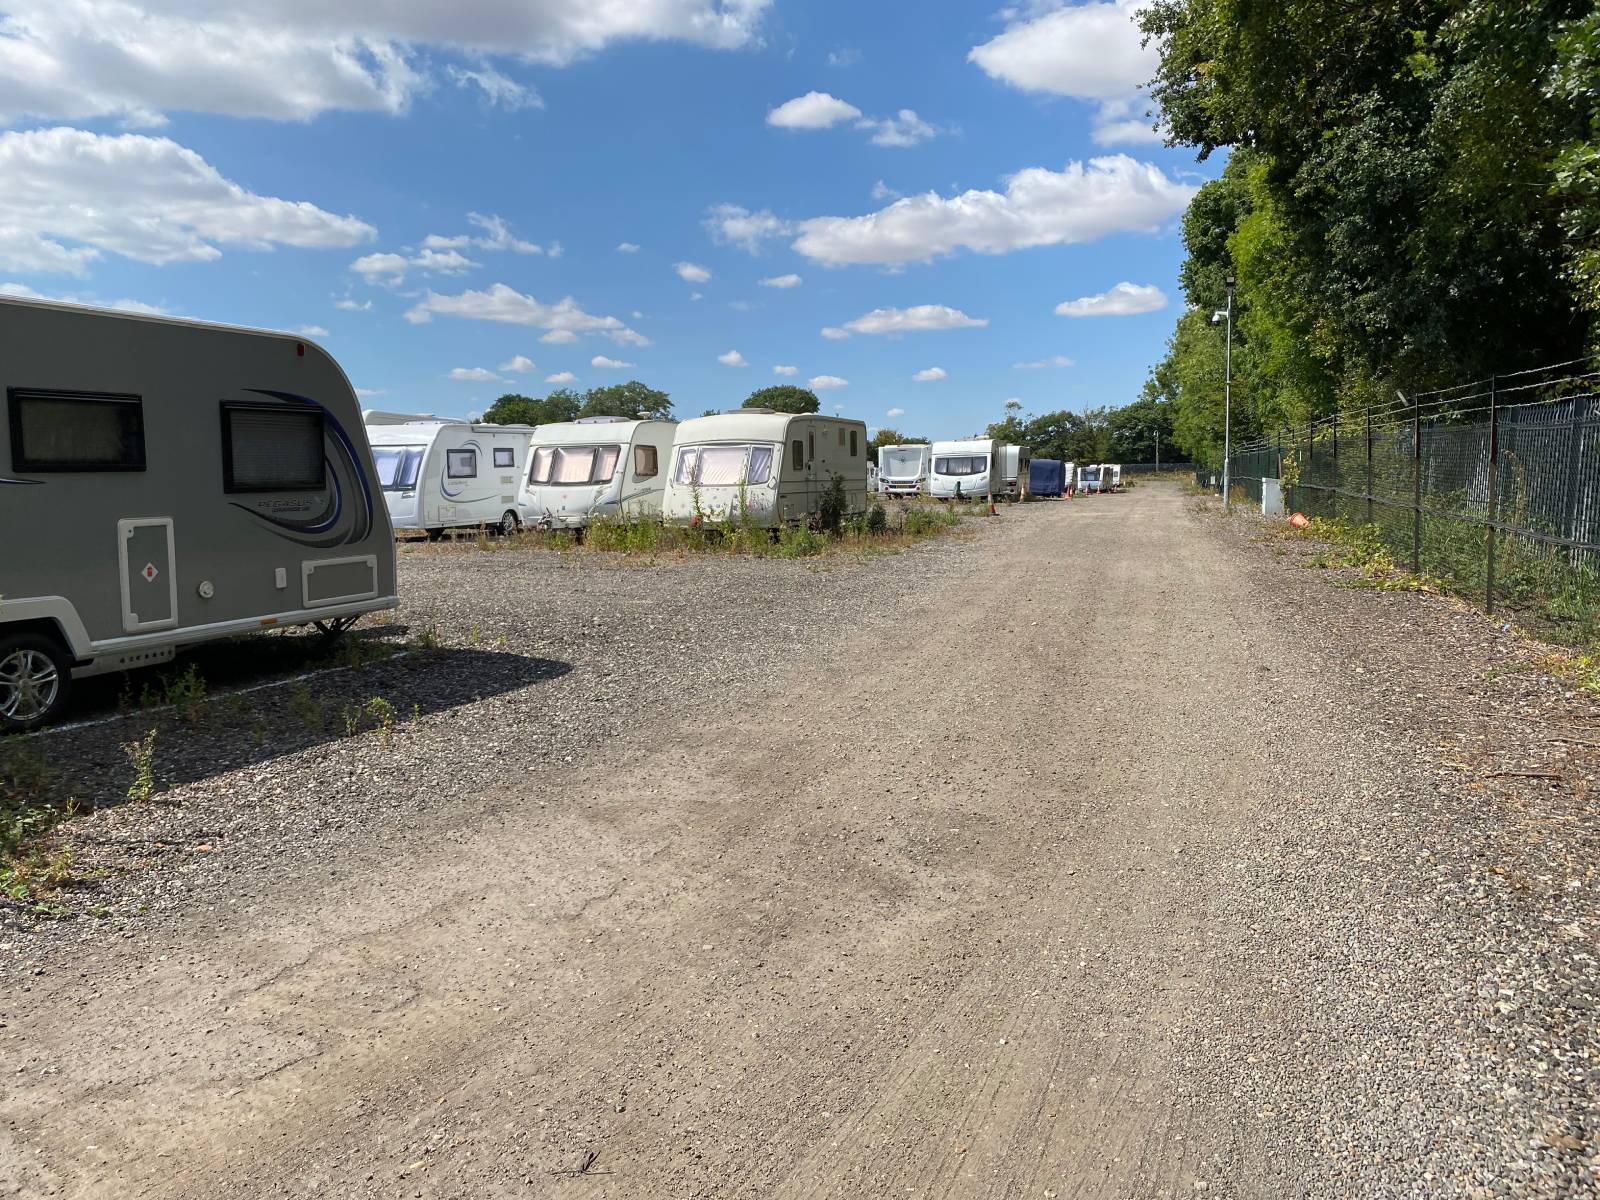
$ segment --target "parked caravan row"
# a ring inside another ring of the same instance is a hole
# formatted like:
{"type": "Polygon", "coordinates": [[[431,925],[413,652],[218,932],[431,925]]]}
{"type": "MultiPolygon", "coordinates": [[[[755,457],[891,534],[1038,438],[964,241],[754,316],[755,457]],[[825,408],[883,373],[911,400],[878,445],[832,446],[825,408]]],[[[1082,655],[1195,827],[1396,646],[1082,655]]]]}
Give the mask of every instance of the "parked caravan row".
{"type": "Polygon", "coordinates": [[[311,624],[339,630],[363,613],[396,605],[395,544],[353,388],[336,362],[315,344],[293,335],[0,297],[0,372],[4,373],[6,417],[0,427],[0,732],[22,730],[59,715],[75,678],[169,661],[178,647],[266,628],[311,624]]]}
{"type": "Polygon", "coordinates": [[[368,411],[362,414],[378,480],[394,530],[423,532],[436,539],[452,528],[486,526],[513,532],[519,524],[518,491],[534,427],[523,425],[499,426],[368,411]]]}
{"type": "Polygon", "coordinates": [[[1105,492],[1112,492],[1121,490],[1121,464],[1086,464],[1078,469],[1077,490],[1087,495],[1105,492]]]}

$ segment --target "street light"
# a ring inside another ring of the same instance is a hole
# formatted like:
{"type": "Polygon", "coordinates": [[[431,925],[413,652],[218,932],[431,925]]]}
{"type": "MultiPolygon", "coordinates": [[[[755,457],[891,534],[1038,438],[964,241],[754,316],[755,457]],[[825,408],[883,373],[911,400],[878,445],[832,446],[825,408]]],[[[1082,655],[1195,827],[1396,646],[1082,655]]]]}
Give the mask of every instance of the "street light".
{"type": "Polygon", "coordinates": [[[1227,309],[1213,312],[1211,325],[1226,323],[1225,361],[1225,440],[1223,478],[1224,508],[1228,512],[1230,505],[1231,465],[1231,364],[1232,314],[1237,280],[1231,274],[1226,278],[1227,298],[1227,309]]]}

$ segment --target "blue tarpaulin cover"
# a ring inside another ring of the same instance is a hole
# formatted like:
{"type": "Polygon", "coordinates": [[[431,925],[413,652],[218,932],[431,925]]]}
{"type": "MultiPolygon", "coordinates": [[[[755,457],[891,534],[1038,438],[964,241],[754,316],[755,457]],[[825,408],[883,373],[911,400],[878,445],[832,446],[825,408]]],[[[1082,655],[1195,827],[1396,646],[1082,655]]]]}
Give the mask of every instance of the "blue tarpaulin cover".
{"type": "Polygon", "coordinates": [[[1029,476],[1029,491],[1036,496],[1061,496],[1064,491],[1064,464],[1061,460],[1037,459],[1031,461],[1029,476]]]}

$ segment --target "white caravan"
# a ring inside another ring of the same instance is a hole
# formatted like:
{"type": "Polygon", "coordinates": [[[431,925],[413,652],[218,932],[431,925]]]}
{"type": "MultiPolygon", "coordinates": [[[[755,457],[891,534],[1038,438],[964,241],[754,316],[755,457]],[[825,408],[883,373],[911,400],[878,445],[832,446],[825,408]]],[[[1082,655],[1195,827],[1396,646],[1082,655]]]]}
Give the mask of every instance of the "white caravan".
{"type": "Polygon", "coordinates": [[[1064,487],[1070,491],[1077,491],[1077,464],[1070,460],[1063,463],[1063,477],[1064,487]]]}
{"type": "Polygon", "coordinates": [[[1031,452],[1029,448],[1017,445],[1006,444],[1001,447],[1003,468],[1002,475],[1002,492],[1014,499],[1021,499],[1027,494],[1031,452]]]}
{"type": "Polygon", "coordinates": [[[680,524],[692,523],[698,518],[717,522],[739,519],[741,499],[748,519],[769,528],[808,520],[818,513],[820,502],[834,475],[843,478],[847,514],[866,511],[867,429],[862,421],[812,414],[788,414],[765,409],[742,409],[683,421],[677,426],[672,468],[663,502],[663,520],[680,524]]]}
{"type": "Polygon", "coordinates": [[[477,424],[421,416],[408,418],[403,414],[371,413],[366,422],[379,482],[395,531],[425,531],[430,538],[439,538],[450,528],[487,526],[514,533],[519,524],[517,495],[533,426],[477,424]]]}
{"type": "Polygon", "coordinates": [[[356,397],[344,372],[322,348],[296,335],[0,297],[0,374],[4,375],[6,416],[0,420],[0,731],[11,732],[49,721],[64,709],[72,678],[170,661],[178,647],[269,628],[316,623],[330,631],[342,630],[362,613],[396,606],[395,553],[390,523],[378,493],[356,397]]]}
{"type": "Polygon", "coordinates": [[[880,494],[882,490],[880,473],[877,465],[869,461],[867,465],[867,489],[870,494],[880,494]]]}
{"type": "Polygon", "coordinates": [[[929,495],[942,500],[954,499],[958,493],[964,499],[991,498],[1001,489],[1001,445],[992,439],[983,438],[934,442],[932,446],[928,489],[929,495]]]}
{"type": "Polygon", "coordinates": [[[1120,491],[1122,486],[1122,468],[1120,464],[1102,464],[1102,480],[1103,490],[1112,491],[1120,491]]]}
{"type": "Polygon", "coordinates": [[[1098,464],[1087,464],[1078,468],[1077,479],[1077,491],[1088,494],[1098,493],[1103,490],[1102,481],[1102,467],[1098,464]]]}
{"type": "Polygon", "coordinates": [[[592,417],[539,426],[531,440],[527,472],[519,499],[521,518],[526,525],[560,529],[583,528],[595,517],[632,516],[659,516],[677,422],[660,420],[634,420],[618,417],[592,417]]]}
{"type": "Polygon", "coordinates": [[[904,496],[915,495],[926,491],[931,458],[931,447],[927,444],[905,444],[879,447],[878,470],[883,494],[904,496]]]}

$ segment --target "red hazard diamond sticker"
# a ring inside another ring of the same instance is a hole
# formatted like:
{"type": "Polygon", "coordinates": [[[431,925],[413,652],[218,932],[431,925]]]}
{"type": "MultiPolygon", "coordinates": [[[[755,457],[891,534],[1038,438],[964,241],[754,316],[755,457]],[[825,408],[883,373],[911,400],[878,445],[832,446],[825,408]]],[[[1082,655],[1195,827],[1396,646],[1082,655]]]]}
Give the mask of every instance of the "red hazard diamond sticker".
{"type": "Polygon", "coordinates": [[[151,563],[147,563],[140,573],[145,578],[147,582],[154,582],[159,573],[158,569],[151,563]]]}

